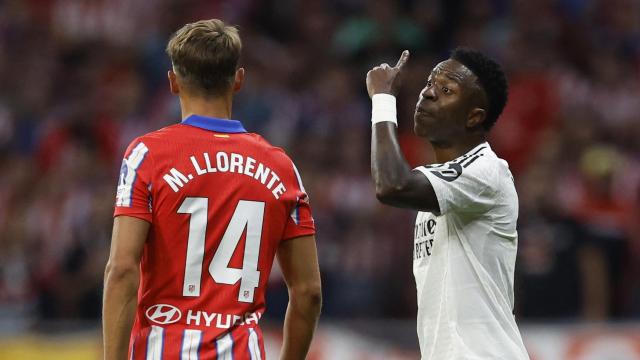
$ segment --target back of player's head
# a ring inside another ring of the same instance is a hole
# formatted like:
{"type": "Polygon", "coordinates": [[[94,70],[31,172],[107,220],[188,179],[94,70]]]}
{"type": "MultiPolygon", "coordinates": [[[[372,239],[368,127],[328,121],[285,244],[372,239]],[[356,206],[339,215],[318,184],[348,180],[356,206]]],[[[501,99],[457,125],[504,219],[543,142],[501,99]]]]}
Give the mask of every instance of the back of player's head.
{"type": "Polygon", "coordinates": [[[451,54],[450,58],[457,61],[462,64],[470,70],[476,75],[480,86],[485,92],[488,102],[487,114],[483,126],[488,131],[496,122],[499,116],[502,112],[506,104],[508,95],[508,86],[505,74],[498,63],[488,57],[480,52],[472,49],[461,47],[457,47],[451,54]]]}
{"type": "Polygon", "coordinates": [[[171,60],[175,73],[182,78],[190,90],[204,96],[217,96],[229,91],[233,84],[239,60],[242,45],[237,28],[226,25],[223,21],[216,19],[203,20],[187,24],[173,34],[167,46],[166,51],[171,60]]]}

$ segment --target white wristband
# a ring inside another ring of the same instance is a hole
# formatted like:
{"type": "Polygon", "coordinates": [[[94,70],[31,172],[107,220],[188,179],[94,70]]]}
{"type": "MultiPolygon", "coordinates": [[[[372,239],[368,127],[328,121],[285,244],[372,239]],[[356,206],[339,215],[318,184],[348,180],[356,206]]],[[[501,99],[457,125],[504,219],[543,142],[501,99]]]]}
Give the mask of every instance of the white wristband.
{"type": "Polygon", "coordinates": [[[397,127],[396,97],[390,94],[380,93],[372,96],[372,116],[371,120],[373,125],[380,122],[393,122],[397,127]]]}

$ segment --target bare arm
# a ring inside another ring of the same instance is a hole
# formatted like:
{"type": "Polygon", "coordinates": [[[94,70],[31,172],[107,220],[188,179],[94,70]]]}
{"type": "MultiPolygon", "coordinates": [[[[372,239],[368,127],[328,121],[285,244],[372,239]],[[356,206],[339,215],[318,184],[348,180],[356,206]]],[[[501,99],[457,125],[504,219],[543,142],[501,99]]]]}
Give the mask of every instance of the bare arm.
{"type": "Polygon", "coordinates": [[[110,255],[105,271],[103,303],[103,326],[104,360],[127,359],[129,339],[137,303],[137,292],[139,284],[139,265],[143,247],[146,240],[150,224],[143,220],[127,216],[119,216],[114,219],[113,231],[110,255]]]}
{"type": "Polygon", "coordinates": [[[431,184],[425,176],[417,171],[412,171],[402,153],[398,143],[396,126],[390,122],[383,122],[374,125],[372,130],[371,149],[371,170],[377,197],[382,203],[396,207],[409,208],[418,210],[439,212],[439,207],[435,193],[431,184]]]}
{"type": "MultiPolygon", "coordinates": [[[[393,122],[384,121],[373,125],[371,144],[371,168],[372,176],[375,186],[377,198],[383,203],[397,207],[409,208],[418,210],[439,212],[439,207],[436,195],[431,184],[425,176],[417,171],[412,171],[403,155],[398,142],[396,126],[393,122]]],[[[367,73],[366,84],[370,96],[383,93],[395,95],[399,84],[398,77],[401,73],[405,64],[408,59],[409,53],[404,51],[395,68],[385,64],[376,67],[367,73]]]]}
{"type": "Polygon", "coordinates": [[[320,273],[317,257],[315,236],[305,236],[284,241],[280,244],[277,255],[289,292],[289,299],[284,326],[284,337],[280,360],[292,360],[305,359],[315,330],[320,313],[322,300],[320,273]]]}

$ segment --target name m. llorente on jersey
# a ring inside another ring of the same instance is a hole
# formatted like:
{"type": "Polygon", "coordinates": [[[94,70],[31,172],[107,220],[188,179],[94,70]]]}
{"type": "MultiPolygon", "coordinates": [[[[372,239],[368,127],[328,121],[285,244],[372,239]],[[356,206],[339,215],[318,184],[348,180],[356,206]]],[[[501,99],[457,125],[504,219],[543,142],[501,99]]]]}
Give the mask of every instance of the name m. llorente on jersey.
{"type": "Polygon", "coordinates": [[[276,172],[266,165],[249,156],[234,152],[229,153],[220,151],[212,155],[213,161],[210,157],[209,152],[203,152],[197,156],[195,155],[188,155],[191,165],[190,169],[181,171],[173,167],[161,178],[171,187],[174,192],[178,192],[182,188],[191,180],[195,178],[194,174],[197,176],[216,173],[231,173],[242,174],[252,178],[263,185],[271,192],[275,199],[278,199],[287,189],[276,172]]]}
{"type": "Polygon", "coordinates": [[[416,282],[418,307],[417,330],[422,360],[450,360],[489,359],[520,360],[529,358],[523,343],[512,312],[514,302],[513,283],[517,244],[518,199],[513,179],[506,162],[495,154],[486,140],[486,135],[497,120],[506,103],[507,95],[506,79],[498,64],[477,51],[457,48],[448,59],[436,65],[428,75],[427,83],[421,92],[414,116],[414,132],[432,144],[437,162],[411,169],[398,146],[395,95],[398,91],[400,76],[410,54],[405,50],[395,67],[382,63],[367,74],[367,89],[372,99],[372,146],[371,167],[378,200],[389,205],[418,210],[414,231],[413,254],[413,270],[416,282]]]}

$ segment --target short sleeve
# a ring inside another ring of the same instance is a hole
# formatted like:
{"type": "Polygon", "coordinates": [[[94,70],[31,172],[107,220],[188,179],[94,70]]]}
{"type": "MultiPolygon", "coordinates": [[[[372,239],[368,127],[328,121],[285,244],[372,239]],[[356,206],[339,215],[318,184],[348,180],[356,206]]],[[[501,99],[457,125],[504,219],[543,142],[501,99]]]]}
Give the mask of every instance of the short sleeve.
{"type": "Polygon", "coordinates": [[[293,170],[295,173],[296,178],[294,182],[295,202],[285,225],[283,240],[289,239],[297,237],[315,234],[315,225],[310,205],[308,196],[303,185],[300,175],[296,167],[292,164],[293,170]]]}
{"type": "Polygon", "coordinates": [[[137,138],[129,146],[125,153],[121,168],[118,182],[114,216],[125,215],[139,218],[152,223],[151,188],[151,167],[149,157],[149,148],[141,141],[137,138]]]}
{"type": "Polygon", "coordinates": [[[487,158],[468,163],[464,161],[458,162],[454,161],[440,165],[420,166],[415,169],[424,174],[432,185],[438,201],[441,216],[451,211],[471,214],[484,212],[494,206],[497,183],[494,163],[487,158]]]}

